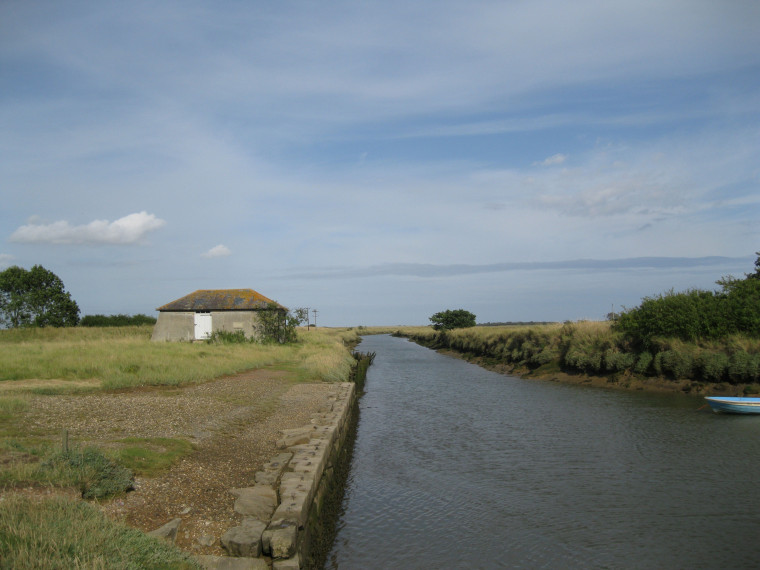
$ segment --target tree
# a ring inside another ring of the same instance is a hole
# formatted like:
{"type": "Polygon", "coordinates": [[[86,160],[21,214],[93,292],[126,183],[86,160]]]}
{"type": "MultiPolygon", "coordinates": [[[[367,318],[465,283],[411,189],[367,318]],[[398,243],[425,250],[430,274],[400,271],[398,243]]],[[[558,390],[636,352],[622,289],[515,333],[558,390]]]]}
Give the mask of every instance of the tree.
{"type": "Polygon", "coordinates": [[[14,328],[22,326],[52,326],[56,327],[75,326],[79,321],[79,308],[77,304],[65,290],[62,280],[52,272],[39,265],[35,265],[28,271],[15,265],[0,273],[0,323],[5,326],[14,328]]]}
{"type": "Polygon", "coordinates": [[[472,313],[463,309],[449,310],[436,313],[429,318],[435,330],[448,330],[452,329],[472,327],[476,325],[476,316],[472,313]]]}
{"type": "Polygon", "coordinates": [[[278,305],[273,303],[265,310],[259,311],[260,337],[262,342],[268,342],[287,343],[296,341],[296,327],[303,323],[308,316],[308,309],[302,308],[295,309],[291,312],[283,309],[278,305]]]}

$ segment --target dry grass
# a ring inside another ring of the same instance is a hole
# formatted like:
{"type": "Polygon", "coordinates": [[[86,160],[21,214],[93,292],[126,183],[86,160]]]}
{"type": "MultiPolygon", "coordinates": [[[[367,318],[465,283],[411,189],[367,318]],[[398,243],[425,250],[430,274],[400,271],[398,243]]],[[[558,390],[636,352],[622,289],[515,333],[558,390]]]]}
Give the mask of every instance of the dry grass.
{"type": "Polygon", "coordinates": [[[260,344],[150,343],[151,326],[139,327],[0,330],[0,361],[4,362],[0,374],[0,389],[14,388],[39,393],[75,392],[96,389],[123,389],[143,386],[182,385],[202,382],[221,376],[274,365],[288,365],[298,369],[304,378],[332,381],[348,378],[345,365],[350,357],[345,348],[357,335],[345,329],[324,329],[307,333],[299,331],[299,343],[288,345],[260,344]]]}
{"type": "Polygon", "coordinates": [[[110,520],[95,506],[86,503],[57,498],[41,501],[19,495],[7,495],[0,503],[0,565],[4,568],[29,569],[49,569],[70,568],[74,569],[139,568],[201,568],[189,556],[163,542],[110,520]]]}

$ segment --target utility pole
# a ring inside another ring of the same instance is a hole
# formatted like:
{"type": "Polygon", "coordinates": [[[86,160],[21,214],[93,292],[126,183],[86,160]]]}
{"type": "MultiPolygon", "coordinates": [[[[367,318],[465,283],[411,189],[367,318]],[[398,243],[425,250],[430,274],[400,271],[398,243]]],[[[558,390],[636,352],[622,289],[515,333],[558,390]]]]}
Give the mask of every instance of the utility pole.
{"type": "Polygon", "coordinates": [[[317,327],[317,313],[318,313],[317,309],[313,309],[312,311],[314,315],[314,320],[315,330],[317,327]]]}
{"type": "Polygon", "coordinates": [[[309,313],[309,309],[310,308],[306,307],[307,326],[307,332],[310,331],[310,324],[309,313]]]}

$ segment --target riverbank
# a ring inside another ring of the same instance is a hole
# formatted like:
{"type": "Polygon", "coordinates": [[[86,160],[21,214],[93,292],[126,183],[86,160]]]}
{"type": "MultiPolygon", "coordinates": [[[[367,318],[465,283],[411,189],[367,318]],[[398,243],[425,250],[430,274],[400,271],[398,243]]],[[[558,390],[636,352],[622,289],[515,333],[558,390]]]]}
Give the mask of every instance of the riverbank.
{"type": "Polygon", "coordinates": [[[663,339],[649,352],[630,352],[622,338],[610,330],[609,323],[583,322],[564,324],[500,327],[478,327],[448,331],[435,331],[429,327],[404,327],[393,334],[406,337],[426,347],[444,351],[494,371],[528,378],[616,389],[682,393],[697,395],[723,395],[746,396],[760,393],[760,341],[734,337],[723,345],[712,344],[694,345],[663,339]]]}

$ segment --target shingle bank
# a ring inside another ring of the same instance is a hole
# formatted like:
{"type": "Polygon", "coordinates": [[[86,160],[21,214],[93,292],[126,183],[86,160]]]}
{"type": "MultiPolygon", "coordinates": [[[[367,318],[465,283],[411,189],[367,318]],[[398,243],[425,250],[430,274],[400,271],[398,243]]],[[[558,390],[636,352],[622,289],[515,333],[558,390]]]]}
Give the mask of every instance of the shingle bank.
{"type": "Polygon", "coordinates": [[[298,569],[312,566],[316,560],[325,555],[324,549],[329,547],[329,537],[325,537],[324,519],[326,510],[338,507],[342,494],[341,473],[347,470],[358,412],[356,384],[348,382],[335,384],[324,407],[312,417],[310,425],[295,429],[283,430],[278,446],[283,451],[274,457],[257,473],[251,487],[230,490],[236,498],[234,509],[243,517],[241,524],[228,530],[220,539],[229,557],[199,556],[201,564],[210,569],[263,569],[271,567],[275,570],[298,569]]]}

